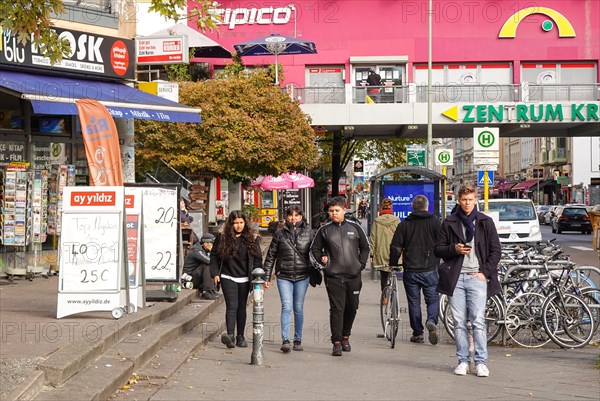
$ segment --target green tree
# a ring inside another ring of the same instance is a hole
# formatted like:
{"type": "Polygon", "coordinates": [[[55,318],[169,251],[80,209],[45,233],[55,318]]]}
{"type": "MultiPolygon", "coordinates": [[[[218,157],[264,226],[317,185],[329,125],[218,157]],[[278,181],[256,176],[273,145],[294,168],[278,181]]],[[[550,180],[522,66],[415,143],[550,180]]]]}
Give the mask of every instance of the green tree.
{"type": "Polygon", "coordinates": [[[260,175],[279,174],[289,169],[298,170],[313,167],[319,158],[310,119],[281,89],[272,85],[269,75],[263,69],[238,75],[197,82],[180,82],[180,99],[189,106],[201,108],[203,124],[165,123],[135,120],[136,148],[136,172],[139,176],[152,171],[159,159],[163,159],[172,167],[182,172],[210,171],[224,178],[240,181],[260,175]]]}
{"type": "Polygon", "coordinates": [[[406,149],[408,145],[419,144],[426,144],[426,140],[411,138],[387,138],[385,139],[379,139],[365,140],[363,144],[357,150],[355,158],[369,160],[379,160],[382,171],[395,167],[406,165],[406,149]]]}
{"type": "MultiPolygon", "coordinates": [[[[62,0],[15,0],[0,2],[0,28],[4,31],[8,31],[15,35],[18,42],[24,45],[30,42],[39,48],[41,53],[48,57],[53,65],[71,53],[69,42],[65,39],[61,40],[52,28],[54,18],[59,17],[65,8],[62,0]]],[[[178,20],[183,19],[195,20],[200,31],[212,30],[216,28],[216,16],[209,15],[209,10],[219,7],[211,0],[196,0],[194,9],[185,15],[181,15],[179,10],[187,7],[188,0],[153,0],[149,11],[154,11],[168,19],[178,20]]]]}

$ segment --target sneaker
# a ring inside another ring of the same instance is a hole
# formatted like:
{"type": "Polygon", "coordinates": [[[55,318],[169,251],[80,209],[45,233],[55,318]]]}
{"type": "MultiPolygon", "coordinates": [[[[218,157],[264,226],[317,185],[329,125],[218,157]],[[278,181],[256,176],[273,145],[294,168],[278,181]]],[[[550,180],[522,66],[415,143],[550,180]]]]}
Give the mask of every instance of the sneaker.
{"type": "Polygon", "coordinates": [[[351,350],[351,346],[349,342],[349,337],[345,336],[342,338],[341,345],[342,343],[342,351],[346,352],[350,352],[351,350]]]}
{"type": "Polygon", "coordinates": [[[283,353],[287,353],[290,352],[291,348],[290,349],[290,344],[289,340],[284,340],[280,349],[283,353]]]}
{"type": "Polygon", "coordinates": [[[426,322],[426,328],[428,329],[429,333],[428,337],[429,341],[432,345],[436,345],[438,342],[437,328],[435,324],[431,321],[426,322]]]}
{"type": "Polygon", "coordinates": [[[463,376],[470,372],[470,367],[469,363],[463,362],[458,365],[454,371],[454,374],[463,376]]]}
{"type": "Polygon", "coordinates": [[[294,340],[293,345],[293,350],[296,351],[303,351],[303,346],[302,348],[301,341],[299,340],[294,340]]]}
{"type": "Polygon", "coordinates": [[[337,341],[333,343],[332,356],[342,356],[342,346],[341,342],[337,341]]]}
{"type": "Polygon", "coordinates": [[[245,336],[238,335],[236,338],[236,346],[243,348],[249,347],[248,346],[248,345],[244,337],[245,336]]]}
{"type": "Polygon", "coordinates": [[[488,377],[489,375],[489,370],[485,364],[478,364],[476,367],[476,371],[477,377],[488,377]]]}
{"type": "Polygon", "coordinates": [[[423,335],[418,335],[416,336],[411,336],[409,340],[413,343],[424,343],[424,339],[423,335]]]}
{"type": "Polygon", "coordinates": [[[225,333],[223,333],[221,337],[221,342],[229,348],[235,348],[234,337],[235,336],[225,333]]]}

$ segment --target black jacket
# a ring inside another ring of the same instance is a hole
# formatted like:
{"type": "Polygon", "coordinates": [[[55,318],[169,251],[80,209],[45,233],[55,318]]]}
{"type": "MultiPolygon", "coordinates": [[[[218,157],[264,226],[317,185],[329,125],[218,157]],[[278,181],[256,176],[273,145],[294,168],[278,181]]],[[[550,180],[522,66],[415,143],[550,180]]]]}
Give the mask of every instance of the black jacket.
{"type": "Polygon", "coordinates": [[[334,277],[343,277],[352,278],[359,277],[366,264],[369,257],[369,245],[367,237],[362,228],[358,223],[346,219],[340,223],[330,222],[321,227],[317,232],[311,246],[311,254],[317,263],[321,265],[321,259],[324,255],[328,256],[328,262],[324,269],[325,276],[334,277]]]}
{"type": "MultiPolygon", "coordinates": [[[[252,271],[258,267],[262,268],[262,255],[260,252],[255,255],[251,255],[240,237],[236,238],[239,242],[237,252],[222,259],[218,253],[218,249],[222,234],[217,234],[211,254],[211,262],[210,271],[211,277],[219,276],[225,274],[234,277],[247,277],[252,281],[252,271]]],[[[258,242],[260,247],[260,235],[253,239],[258,242]]]]}
{"type": "Polygon", "coordinates": [[[434,270],[439,266],[439,258],[434,256],[434,246],[441,227],[441,223],[437,216],[430,214],[425,211],[417,211],[409,214],[405,220],[398,225],[395,232],[390,245],[390,265],[397,265],[400,257],[403,256],[403,267],[405,271],[416,272],[422,272],[434,270]]]}
{"type": "Polygon", "coordinates": [[[193,246],[189,251],[185,258],[183,268],[183,273],[186,273],[190,275],[199,267],[202,265],[210,266],[210,254],[205,250],[200,242],[196,242],[193,246]]]}
{"type": "MultiPolygon", "coordinates": [[[[453,214],[444,220],[443,224],[434,249],[436,255],[444,260],[439,269],[438,292],[452,296],[455,287],[458,281],[464,257],[456,252],[455,247],[456,243],[466,243],[460,218],[457,214],[453,214]]],[[[501,289],[498,277],[498,266],[501,256],[501,244],[493,220],[488,216],[479,212],[475,222],[475,250],[479,265],[479,271],[485,275],[488,284],[486,296],[490,297],[499,293],[501,289]]]]}
{"type": "Polygon", "coordinates": [[[267,281],[270,281],[273,273],[279,278],[294,281],[298,281],[309,277],[309,255],[310,247],[313,237],[313,233],[304,220],[295,226],[286,222],[283,227],[275,232],[265,258],[264,266],[266,273],[267,281]],[[275,272],[272,271],[275,264],[275,272]],[[294,246],[298,251],[294,251],[294,246]]]}

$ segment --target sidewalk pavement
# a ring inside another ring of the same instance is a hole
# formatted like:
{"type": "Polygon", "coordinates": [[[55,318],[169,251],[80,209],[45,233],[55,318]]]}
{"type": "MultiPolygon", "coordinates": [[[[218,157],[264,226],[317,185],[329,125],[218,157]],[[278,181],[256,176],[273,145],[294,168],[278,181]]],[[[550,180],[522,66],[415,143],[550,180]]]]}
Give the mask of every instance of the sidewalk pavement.
{"type": "MultiPolygon", "coordinates": [[[[158,302],[118,320],[113,320],[109,312],[92,312],[56,319],[58,276],[48,278],[36,277],[33,281],[17,280],[14,284],[0,285],[0,401],[35,398],[44,386],[67,387],[68,379],[114,347],[112,352],[127,347],[120,367],[120,376],[113,375],[112,387],[108,386],[102,395],[111,395],[115,384],[122,385],[136,369],[170,341],[203,322],[223,301],[222,297],[214,301],[197,301],[195,290],[182,290],[175,302],[158,302]],[[159,331],[158,337],[147,338],[154,331],[159,331]]],[[[565,382],[577,384],[569,394],[587,396],[600,393],[599,372],[592,367],[598,357],[598,349],[590,346],[580,350],[564,351],[550,345],[541,349],[532,350],[516,348],[509,351],[502,347],[493,347],[494,373],[502,368],[507,377],[515,377],[523,388],[527,388],[529,375],[542,373],[553,379],[546,382],[539,388],[548,394],[555,389],[565,396],[565,382]],[[507,351],[512,353],[511,363],[499,364],[497,360],[506,358],[507,351]]],[[[352,355],[366,354],[364,363],[378,362],[369,354],[378,348],[388,356],[386,340],[375,338],[381,330],[378,304],[379,282],[371,280],[369,271],[365,271],[355,338],[357,349],[352,355]]],[[[306,347],[308,351],[317,345],[327,362],[331,359],[328,341],[326,296],[324,285],[308,291],[310,296],[315,290],[321,297],[307,297],[307,315],[318,319],[304,324],[318,338],[313,346],[307,341],[306,347]],[[319,301],[312,307],[313,299],[319,301]]],[[[427,363],[440,369],[445,381],[451,375],[454,347],[440,326],[440,350],[444,352],[444,362],[440,365],[440,354],[432,354],[427,363]]],[[[268,318],[275,326],[271,328],[272,351],[279,357],[280,341],[277,328],[280,307],[277,291],[268,290],[265,302],[268,318]]],[[[407,316],[404,311],[398,347],[406,348],[411,331],[407,326],[407,316]]],[[[271,237],[261,232],[263,250],[269,245],[271,237]]],[[[90,399],[82,386],[79,399],[90,399]]],[[[217,323],[211,330],[218,333],[222,327],[217,323]]],[[[421,356],[414,354],[414,363],[420,363],[421,356]]],[[[401,307],[406,305],[402,287],[401,307]]],[[[51,398],[52,391],[41,394],[51,398]]],[[[402,366],[398,366],[398,373],[401,377],[402,366]]],[[[95,381],[102,381],[100,377],[93,376],[95,381]]],[[[250,398],[240,393],[240,399],[250,398]]],[[[306,358],[314,353],[307,352],[306,358]]]]}
{"type": "MultiPolygon", "coordinates": [[[[127,373],[137,364],[145,362],[149,353],[199,324],[224,301],[222,296],[213,301],[198,300],[196,290],[181,290],[175,302],[152,302],[132,314],[127,314],[118,320],[113,319],[110,312],[89,312],[72,315],[60,319],[56,318],[57,304],[58,276],[43,277],[37,276],[32,282],[25,279],[10,282],[0,279],[0,401],[19,399],[34,399],[44,386],[61,386],[71,377],[94,361],[108,350],[136,333],[148,331],[166,319],[175,315],[193,301],[194,310],[185,317],[179,317],[147,344],[141,339],[135,348],[149,348],[136,350],[136,361],[123,371],[127,373]]],[[[269,246],[271,238],[270,234],[261,232],[263,250],[269,246]]],[[[160,289],[161,285],[151,285],[148,289],[160,289]]]]}
{"type": "MultiPolygon", "coordinates": [[[[380,283],[370,278],[370,270],[363,271],[360,305],[351,336],[352,351],[343,353],[342,357],[331,357],[328,299],[325,286],[309,287],[304,306],[303,352],[281,353],[280,302],[278,288],[274,285],[264,293],[264,309],[263,366],[250,365],[253,347],[228,349],[216,338],[192,354],[180,368],[170,376],[145,378],[125,389],[120,389],[111,401],[224,400],[376,400],[392,399],[417,400],[597,400],[600,393],[600,371],[595,367],[599,349],[590,345],[582,349],[563,350],[551,344],[539,349],[502,346],[496,343],[488,347],[490,378],[481,378],[472,373],[466,376],[457,376],[452,373],[457,363],[454,344],[440,324],[438,330],[440,341],[437,345],[430,345],[425,332],[425,344],[409,343],[412,332],[409,326],[404,289],[400,282],[401,325],[395,348],[391,350],[389,341],[376,335],[382,333],[379,305],[380,283]]],[[[246,338],[252,343],[253,327],[249,305],[246,338]]],[[[215,316],[225,312],[222,304],[215,316]]]]}

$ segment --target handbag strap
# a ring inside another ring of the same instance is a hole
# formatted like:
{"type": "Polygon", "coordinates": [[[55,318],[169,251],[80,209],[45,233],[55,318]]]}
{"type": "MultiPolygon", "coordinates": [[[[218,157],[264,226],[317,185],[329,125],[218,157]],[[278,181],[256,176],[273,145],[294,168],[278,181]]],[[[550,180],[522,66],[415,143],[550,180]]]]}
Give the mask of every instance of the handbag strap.
{"type": "Polygon", "coordinates": [[[298,255],[302,259],[306,258],[305,257],[305,256],[300,253],[300,252],[296,247],[290,240],[290,239],[285,236],[285,234],[282,234],[283,240],[289,244],[292,248],[298,255]]]}

